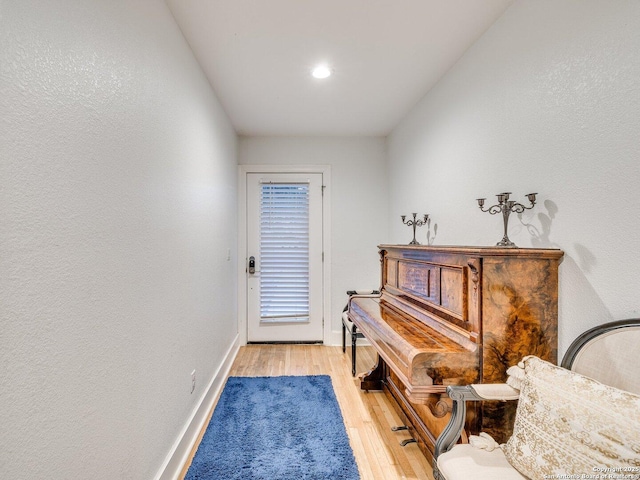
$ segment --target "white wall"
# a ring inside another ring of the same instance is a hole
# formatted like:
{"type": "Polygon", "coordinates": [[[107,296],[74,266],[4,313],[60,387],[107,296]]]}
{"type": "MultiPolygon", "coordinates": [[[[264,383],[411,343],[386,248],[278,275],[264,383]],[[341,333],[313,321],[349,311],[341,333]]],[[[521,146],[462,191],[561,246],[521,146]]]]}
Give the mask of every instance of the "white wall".
{"type": "Polygon", "coordinates": [[[0,363],[0,477],[15,479],[150,479],[156,474],[236,337],[236,135],[163,1],[96,0],[89,2],[65,0],[0,0],[0,363]],[[197,390],[190,395],[192,369],[197,373],[197,390]]]}
{"type": "Polygon", "coordinates": [[[347,299],[346,291],[355,288],[379,288],[380,268],[377,245],[386,241],[388,237],[387,218],[387,188],[385,154],[385,142],[383,138],[369,137],[241,137],[239,144],[239,164],[248,165],[331,165],[331,230],[332,234],[331,251],[331,318],[333,335],[330,343],[337,344],[341,342],[341,313],[347,299]]]}
{"type": "Polygon", "coordinates": [[[566,252],[560,271],[560,355],[583,330],[607,321],[639,316],[638,293],[640,289],[639,263],[640,159],[640,3],[636,0],[518,0],[399,125],[388,139],[391,235],[394,242],[407,242],[407,228],[401,225],[399,215],[411,211],[432,214],[435,231],[434,244],[491,245],[502,238],[501,218],[479,212],[475,198],[488,197],[487,205],[495,204],[495,194],[510,190],[515,200],[525,200],[525,193],[539,192],[539,204],[519,221],[517,216],[510,220],[510,238],[522,247],[558,247],[566,252]]]}

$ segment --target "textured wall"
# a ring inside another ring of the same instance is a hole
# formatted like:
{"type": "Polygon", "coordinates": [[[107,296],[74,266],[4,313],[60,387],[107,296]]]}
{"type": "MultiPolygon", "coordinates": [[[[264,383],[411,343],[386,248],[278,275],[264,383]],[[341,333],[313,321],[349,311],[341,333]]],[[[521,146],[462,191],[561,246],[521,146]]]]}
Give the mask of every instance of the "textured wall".
{"type": "MultiPolygon", "coordinates": [[[[640,114],[640,3],[635,0],[518,0],[399,125],[389,138],[390,216],[392,237],[396,241],[405,241],[409,232],[400,222],[399,215],[411,211],[433,214],[431,233],[436,244],[492,245],[502,238],[502,218],[479,212],[475,198],[488,197],[487,205],[495,204],[495,194],[510,190],[516,200],[525,200],[525,193],[539,192],[539,203],[532,212],[510,219],[510,238],[522,247],[557,247],[567,252],[560,269],[560,350],[562,354],[574,338],[584,330],[609,320],[640,316],[638,262],[640,196],[636,187],[640,184],[640,114]]],[[[426,240],[426,230],[422,231],[421,241],[426,240]]]]}
{"type": "Polygon", "coordinates": [[[347,298],[345,291],[356,288],[378,288],[380,279],[380,268],[377,245],[385,242],[388,237],[387,212],[387,188],[384,138],[375,137],[345,138],[333,137],[241,137],[239,149],[239,164],[304,165],[331,165],[331,231],[332,235],[331,294],[331,310],[329,317],[332,323],[333,343],[341,343],[341,314],[347,298]]]}
{"type": "Polygon", "coordinates": [[[146,479],[154,476],[236,335],[235,260],[236,241],[236,135],[162,0],[96,0],[89,2],[57,0],[0,0],[0,352],[0,478],[15,479],[146,479]],[[196,368],[198,387],[191,395],[190,371],[196,368]]]}

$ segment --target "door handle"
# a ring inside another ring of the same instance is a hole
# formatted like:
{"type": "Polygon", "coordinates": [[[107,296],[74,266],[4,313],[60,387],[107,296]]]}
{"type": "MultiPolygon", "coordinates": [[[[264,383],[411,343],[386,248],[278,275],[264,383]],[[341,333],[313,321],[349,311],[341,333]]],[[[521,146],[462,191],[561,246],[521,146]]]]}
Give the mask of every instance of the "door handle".
{"type": "Polygon", "coordinates": [[[255,258],[254,256],[250,256],[249,259],[248,267],[248,271],[250,274],[254,274],[255,272],[255,258]]]}

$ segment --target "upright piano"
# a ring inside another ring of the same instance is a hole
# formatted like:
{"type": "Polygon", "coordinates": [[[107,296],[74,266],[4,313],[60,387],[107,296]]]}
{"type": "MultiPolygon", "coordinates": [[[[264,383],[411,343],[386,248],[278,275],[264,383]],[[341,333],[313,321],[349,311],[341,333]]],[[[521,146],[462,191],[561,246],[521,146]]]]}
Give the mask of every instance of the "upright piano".
{"type": "MultiPolygon", "coordinates": [[[[349,301],[348,316],[378,352],[377,365],[361,376],[361,388],[365,390],[384,390],[426,457],[432,461],[436,439],[448,422],[452,403],[446,393],[446,386],[506,381],[506,369],[528,355],[535,355],[553,363],[557,362],[558,268],[563,252],[556,249],[529,249],[494,247],[483,247],[380,245],[379,249],[381,262],[381,295],[375,298],[354,296],[349,301]]],[[[466,430],[470,435],[485,431],[502,443],[508,438],[515,413],[514,402],[481,402],[468,410],[466,430]]]]}

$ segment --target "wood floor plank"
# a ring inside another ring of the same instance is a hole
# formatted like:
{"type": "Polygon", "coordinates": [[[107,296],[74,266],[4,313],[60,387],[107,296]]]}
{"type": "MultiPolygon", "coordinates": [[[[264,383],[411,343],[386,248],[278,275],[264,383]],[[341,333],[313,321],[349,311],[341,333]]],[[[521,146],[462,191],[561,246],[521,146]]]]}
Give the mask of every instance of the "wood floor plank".
{"type": "MultiPolygon", "coordinates": [[[[343,354],[341,347],[330,347],[318,345],[287,345],[249,345],[241,347],[230,372],[230,376],[327,375],[331,377],[337,399],[341,409],[345,425],[361,476],[362,480],[433,480],[431,467],[415,443],[400,447],[400,441],[410,436],[405,432],[392,432],[391,427],[400,424],[400,419],[383,392],[365,392],[360,389],[357,377],[352,377],[350,347],[343,354]]],[[[356,370],[361,373],[368,370],[375,364],[376,354],[372,347],[358,346],[356,370]]],[[[189,465],[185,465],[181,479],[186,473],[189,465]]],[[[195,454],[196,446],[193,450],[191,457],[195,454]]]]}

